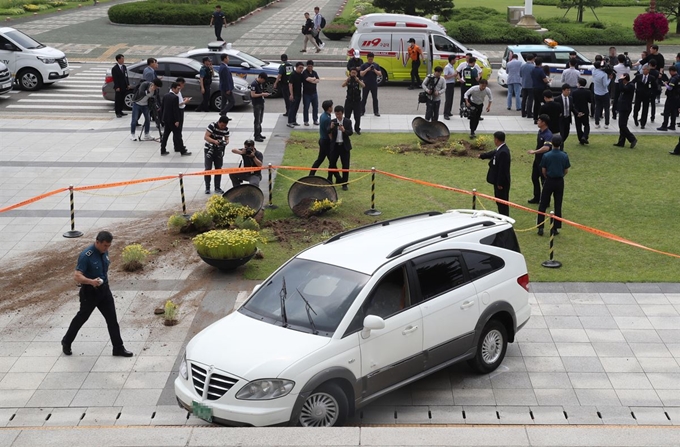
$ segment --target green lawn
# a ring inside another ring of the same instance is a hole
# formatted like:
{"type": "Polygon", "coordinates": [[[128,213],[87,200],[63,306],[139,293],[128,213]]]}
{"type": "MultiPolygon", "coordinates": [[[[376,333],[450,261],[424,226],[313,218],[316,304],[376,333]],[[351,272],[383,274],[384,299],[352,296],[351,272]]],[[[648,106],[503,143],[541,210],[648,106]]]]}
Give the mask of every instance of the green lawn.
{"type": "MultiPolygon", "coordinates": [[[[42,10],[35,13],[31,12],[25,12],[21,14],[15,15],[3,15],[1,9],[4,7],[0,1],[0,18],[8,17],[12,19],[33,16],[34,14],[41,15],[59,13],[58,9],[65,11],[79,8],[79,4],[83,8],[89,7],[93,7],[93,0],[84,0],[79,2],[77,1],[68,1],[65,5],[54,8],[42,10]]],[[[107,3],[111,0],[98,0],[99,4],[107,3]]],[[[12,26],[10,22],[6,22],[6,26],[12,26]]],[[[30,3],[30,1],[26,0],[26,4],[30,3]]]]}
{"type": "MultiPolygon", "coordinates": [[[[677,195],[680,157],[671,157],[667,152],[678,142],[674,136],[643,136],[635,150],[612,147],[617,137],[593,135],[589,146],[579,146],[572,135],[566,144],[572,166],[566,181],[566,190],[563,208],[564,217],[582,224],[613,233],[641,244],[664,251],[680,253],[680,233],[676,232],[678,208],[677,195]]],[[[568,226],[555,239],[555,258],[563,263],[563,268],[555,270],[545,269],[539,264],[548,258],[548,238],[536,236],[535,230],[521,231],[535,226],[535,214],[512,208],[510,215],[518,221],[515,226],[533,281],[604,281],[639,282],[677,281],[680,268],[680,260],[614,242],[568,226]]],[[[390,154],[384,147],[401,143],[417,143],[414,134],[393,134],[371,133],[353,138],[352,167],[369,169],[374,165],[377,169],[453,187],[492,194],[492,187],[485,182],[487,162],[472,158],[454,158],[416,153],[390,154]]],[[[472,207],[470,196],[378,175],[376,185],[376,207],[383,212],[382,219],[425,211],[472,207]]],[[[524,205],[531,194],[530,168],[533,157],[525,153],[535,145],[535,135],[510,135],[507,142],[512,151],[512,176],[511,201],[524,205]]],[[[342,203],[338,210],[322,218],[340,220],[346,229],[377,220],[362,214],[370,205],[370,176],[351,184],[349,192],[338,190],[342,203]]],[[[289,244],[269,243],[263,247],[265,259],[248,263],[246,274],[249,278],[263,278],[296,252],[325,238],[308,234],[301,228],[299,242],[289,244]]],[[[309,166],[316,157],[316,133],[294,132],[285,153],[283,164],[290,166],[309,166]]],[[[274,202],[280,208],[266,212],[266,219],[295,218],[287,205],[287,192],[292,182],[284,177],[301,178],[307,171],[282,170],[275,183],[274,202]]],[[[495,211],[495,203],[483,199],[479,205],[495,211]]],[[[361,178],[363,174],[352,173],[349,180],[361,178]]],[[[457,140],[464,135],[453,135],[457,140]]]]}

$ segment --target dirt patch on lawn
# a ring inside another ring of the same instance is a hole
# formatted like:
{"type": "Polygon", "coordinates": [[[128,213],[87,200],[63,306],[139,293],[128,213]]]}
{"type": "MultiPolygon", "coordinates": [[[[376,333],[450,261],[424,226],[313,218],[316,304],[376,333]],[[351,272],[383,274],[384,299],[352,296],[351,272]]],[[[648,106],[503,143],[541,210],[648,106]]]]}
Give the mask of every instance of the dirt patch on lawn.
{"type": "Polygon", "coordinates": [[[289,218],[270,221],[266,221],[261,227],[271,230],[276,239],[280,242],[289,245],[295,240],[300,240],[310,236],[323,236],[328,238],[345,230],[345,228],[341,222],[334,220],[312,216],[306,219],[289,218]]]}
{"type": "Polygon", "coordinates": [[[432,155],[452,157],[464,157],[477,158],[479,154],[488,149],[486,144],[478,145],[474,140],[470,141],[462,139],[456,140],[449,140],[444,137],[440,137],[439,140],[431,144],[424,143],[416,144],[404,143],[386,147],[382,149],[389,152],[398,154],[415,153],[427,155],[432,155]]]}

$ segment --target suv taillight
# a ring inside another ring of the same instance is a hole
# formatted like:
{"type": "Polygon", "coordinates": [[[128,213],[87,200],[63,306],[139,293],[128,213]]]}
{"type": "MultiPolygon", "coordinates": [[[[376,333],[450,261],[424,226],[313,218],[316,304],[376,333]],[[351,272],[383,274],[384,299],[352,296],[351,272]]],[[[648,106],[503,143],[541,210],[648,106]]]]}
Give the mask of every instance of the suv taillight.
{"type": "Polygon", "coordinates": [[[524,288],[528,293],[529,291],[529,276],[530,275],[526,274],[519,277],[518,276],[517,282],[520,286],[524,288]]]}
{"type": "Polygon", "coordinates": [[[113,81],[113,77],[111,76],[106,76],[105,79],[105,83],[112,83],[113,81]]]}

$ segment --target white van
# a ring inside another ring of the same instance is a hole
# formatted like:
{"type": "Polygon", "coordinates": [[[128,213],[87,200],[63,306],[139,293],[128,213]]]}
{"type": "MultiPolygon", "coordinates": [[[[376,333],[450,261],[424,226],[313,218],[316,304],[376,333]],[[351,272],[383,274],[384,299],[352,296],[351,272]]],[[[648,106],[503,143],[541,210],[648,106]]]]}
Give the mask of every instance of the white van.
{"type": "Polygon", "coordinates": [[[465,58],[465,54],[471,52],[477,59],[477,65],[481,68],[482,78],[487,79],[491,76],[491,67],[486,56],[479,52],[465,46],[447,35],[444,27],[438,23],[425,18],[401,14],[394,14],[376,13],[359,17],[355,22],[357,28],[352,37],[348,54],[351,58],[355,48],[360,50],[361,57],[365,62],[367,53],[373,52],[375,56],[374,61],[382,68],[382,76],[377,80],[381,86],[388,81],[409,81],[411,68],[407,49],[409,45],[408,40],[414,38],[418,46],[422,49],[426,63],[422,64],[420,70],[421,78],[432,72],[435,66],[445,66],[448,62],[449,55],[454,54],[457,58],[455,65],[457,67],[465,58]]]}
{"type": "Polygon", "coordinates": [[[12,90],[13,86],[13,81],[12,76],[7,66],[0,61],[0,96],[12,90]]]}
{"type": "Polygon", "coordinates": [[[22,89],[32,91],[38,90],[45,84],[50,84],[69,76],[70,71],[65,54],[58,50],[44,45],[18,30],[4,26],[0,31],[0,61],[8,67],[15,80],[22,89]]]}

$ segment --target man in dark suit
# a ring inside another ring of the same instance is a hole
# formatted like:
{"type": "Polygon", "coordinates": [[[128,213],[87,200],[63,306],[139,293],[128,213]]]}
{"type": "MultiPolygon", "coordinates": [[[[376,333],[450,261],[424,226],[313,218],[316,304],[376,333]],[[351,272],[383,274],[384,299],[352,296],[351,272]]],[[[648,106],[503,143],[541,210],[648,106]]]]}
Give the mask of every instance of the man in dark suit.
{"type": "Polygon", "coordinates": [[[125,103],[125,96],[130,88],[127,70],[126,66],[124,64],[124,57],[121,53],[116,56],[116,65],[113,66],[111,71],[113,80],[115,95],[114,109],[115,111],[116,117],[120,118],[126,115],[123,111],[123,107],[125,103]]]}
{"type": "Polygon", "coordinates": [[[626,139],[630,142],[630,148],[634,148],[637,144],[637,140],[633,133],[628,129],[628,120],[633,108],[633,99],[635,91],[634,84],[630,82],[630,76],[626,73],[619,79],[619,87],[620,93],[617,104],[618,113],[619,137],[618,143],[614,144],[614,146],[624,147],[626,139]]]}
{"type": "Polygon", "coordinates": [[[575,111],[573,98],[569,95],[571,94],[571,89],[570,85],[566,83],[562,85],[562,92],[558,97],[554,99],[554,102],[560,106],[561,110],[559,118],[559,133],[565,143],[570,133],[570,128],[572,121],[572,115],[575,111]]]}
{"type": "Polygon", "coordinates": [[[592,90],[586,88],[587,81],[583,78],[578,79],[578,87],[572,94],[577,137],[581,145],[589,144],[589,135],[590,131],[589,116],[590,108],[594,101],[592,90]]]}
{"type": "MultiPolygon", "coordinates": [[[[494,196],[499,200],[509,201],[509,192],[511,180],[510,169],[511,160],[509,148],[505,143],[505,133],[500,131],[494,132],[494,142],[497,148],[496,149],[479,155],[479,159],[490,159],[489,164],[489,169],[487,175],[487,182],[493,185],[494,189],[494,196]]],[[[498,213],[509,216],[509,205],[497,202],[498,213]]]]}
{"type": "Polygon", "coordinates": [[[221,101],[222,99],[220,114],[222,116],[227,116],[228,112],[234,107],[234,98],[233,94],[234,84],[231,72],[229,66],[229,56],[226,54],[222,54],[218,72],[219,74],[219,86],[221,94],[221,101]]]}
{"type": "Polygon", "coordinates": [[[551,90],[547,89],[543,93],[543,98],[544,104],[540,106],[539,116],[545,114],[550,118],[548,124],[550,130],[554,135],[559,134],[560,130],[560,117],[562,113],[562,108],[558,104],[554,102],[553,94],[551,90]]]}
{"type": "Polygon", "coordinates": [[[635,86],[635,92],[636,90],[633,115],[635,126],[640,125],[642,129],[644,129],[648,119],[650,104],[654,99],[658,86],[658,79],[651,74],[649,65],[645,64],[642,68],[642,72],[636,75],[632,82],[635,86]],[[641,109],[643,114],[638,122],[638,115],[641,109]]]}
{"type": "Polygon", "coordinates": [[[176,82],[172,82],[170,90],[163,98],[161,115],[165,128],[161,142],[161,155],[168,155],[169,152],[166,150],[168,138],[171,132],[173,135],[173,144],[175,152],[180,152],[182,156],[187,156],[192,154],[186,150],[183,143],[180,124],[181,124],[181,117],[180,104],[178,95],[182,86],[176,82]]]}
{"type": "MultiPolygon", "coordinates": [[[[351,120],[344,116],[344,107],[339,105],[334,108],[335,118],[331,120],[329,137],[331,141],[331,147],[329,159],[329,169],[337,169],[337,161],[340,157],[342,169],[350,169],[350,152],[352,148],[350,137],[353,133],[351,120]]],[[[342,183],[342,190],[348,191],[348,186],[349,172],[343,172],[341,177],[340,172],[335,172],[336,184],[342,183]]]]}

